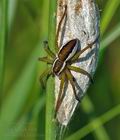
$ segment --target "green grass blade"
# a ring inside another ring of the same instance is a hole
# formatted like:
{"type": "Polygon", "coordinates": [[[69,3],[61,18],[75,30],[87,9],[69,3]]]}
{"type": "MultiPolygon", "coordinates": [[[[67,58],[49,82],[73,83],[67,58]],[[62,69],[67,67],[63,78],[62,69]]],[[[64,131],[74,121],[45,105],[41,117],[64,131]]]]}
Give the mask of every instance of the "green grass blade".
{"type": "MultiPolygon", "coordinates": [[[[53,120],[54,116],[54,104],[55,100],[54,87],[54,79],[50,78],[48,81],[47,86],[46,101],[46,118],[45,133],[45,139],[48,140],[54,140],[55,138],[55,124],[53,120]]],[[[56,11],[57,1],[50,0],[49,6],[50,4],[49,13],[49,19],[48,34],[48,40],[50,48],[53,49],[55,45],[55,41],[56,29],[56,20],[55,15],[56,11]]]]}
{"type": "Polygon", "coordinates": [[[101,41],[101,46],[100,51],[104,51],[102,50],[104,49],[109,45],[116,39],[120,36],[120,22],[117,26],[116,24],[116,28],[115,26],[112,31],[109,33],[108,34],[106,38],[101,41]]]}
{"type": "Polygon", "coordinates": [[[4,105],[3,103],[0,119],[0,133],[1,139],[5,139],[6,137],[7,129],[8,131],[10,126],[14,124],[17,118],[24,107],[26,101],[35,82],[36,78],[36,68],[37,60],[39,53],[39,44],[38,46],[33,54],[30,58],[26,66],[23,71],[23,72],[20,76],[18,80],[11,90],[10,89],[9,95],[4,102],[4,105]]]}
{"type": "Polygon", "coordinates": [[[99,128],[101,126],[108,122],[117,116],[120,115],[120,105],[117,105],[117,106],[113,108],[109,111],[97,118],[92,121],[84,127],[73,134],[64,140],[79,140],[87,135],[92,132],[99,128]],[[99,122],[101,123],[98,123],[99,122]]]}
{"type": "Polygon", "coordinates": [[[36,101],[36,103],[32,111],[32,115],[30,118],[29,113],[25,116],[24,116],[17,122],[15,126],[10,129],[13,130],[17,130],[14,132],[15,131],[10,131],[8,134],[9,137],[10,135],[9,140],[18,140],[16,139],[20,138],[18,137],[23,135],[21,134],[25,132],[22,130],[26,130],[28,124],[32,122],[38,120],[36,118],[38,117],[41,110],[45,104],[45,96],[42,97],[36,101]]]}
{"type": "Polygon", "coordinates": [[[104,10],[103,13],[102,19],[101,22],[101,36],[104,34],[107,28],[110,23],[110,22],[116,11],[120,4],[120,0],[108,0],[104,10]]]}
{"type": "Polygon", "coordinates": [[[116,24],[116,28],[115,26],[114,29],[106,36],[108,37],[105,37],[101,42],[101,44],[100,47],[101,45],[99,58],[99,63],[100,65],[102,61],[103,63],[102,59],[103,61],[104,53],[105,51],[108,46],[119,37],[120,37],[120,22],[117,26],[116,24]]]}
{"type": "Polygon", "coordinates": [[[6,38],[7,24],[7,17],[8,5],[8,1],[6,0],[1,0],[0,3],[0,105],[2,101],[3,91],[3,83],[4,79],[3,81],[4,77],[4,53],[6,52],[4,52],[6,44],[6,40],[7,42],[6,38]]]}
{"type": "Polygon", "coordinates": [[[8,15],[9,13],[8,20],[8,30],[10,31],[12,23],[13,23],[14,17],[16,12],[17,4],[18,0],[7,0],[9,1],[8,10],[8,15]]]}
{"type": "MultiPolygon", "coordinates": [[[[94,106],[92,102],[88,96],[86,96],[83,101],[81,105],[81,106],[83,110],[86,114],[88,117],[89,115],[89,121],[91,121],[95,119],[96,117],[95,110],[94,106]]],[[[109,140],[110,139],[104,127],[105,126],[101,126],[97,129],[96,128],[94,132],[93,133],[93,134],[95,137],[96,138],[98,139],[96,140],[109,140]]],[[[101,123],[100,120],[96,120],[99,121],[96,123],[101,123]]],[[[95,126],[90,126],[93,127],[95,126]]]]}

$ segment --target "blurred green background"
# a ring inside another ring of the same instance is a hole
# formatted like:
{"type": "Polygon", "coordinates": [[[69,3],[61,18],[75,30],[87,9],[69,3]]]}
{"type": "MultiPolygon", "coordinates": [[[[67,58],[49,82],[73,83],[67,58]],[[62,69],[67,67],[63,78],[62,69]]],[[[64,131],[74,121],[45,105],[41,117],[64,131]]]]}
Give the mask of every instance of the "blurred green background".
{"type": "MultiPolygon", "coordinates": [[[[5,40],[4,56],[4,73],[3,94],[1,91],[2,104],[0,116],[0,139],[3,140],[36,140],[34,139],[44,140],[45,118],[45,97],[44,90],[41,89],[39,82],[39,76],[44,69],[46,68],[46,64],[38,62],[38,56],[44,56],[45,54],[43,47],[42,42],[48,38],[47,34],[48,30],[48,18],[49,10],[48,0],[4,0],[0,0],[0,27],[1,33],[3,26],[7,31],[7,37],[2,39],[5,40]],[[7,25],[2,24],[3,7],[8,4],[8,14],[7,25]]],[[[98,67],[94,77],[94,84],[90,86],[86,96],[83,100],[82,104],[78,107],[70,123],[67,128],[65,136],[68,140],[73,139],[72,136],[74,136],[74,140],[82,138],[84,140],[120,140],[120,71],[120,11],[119,0],[108,0],[106,1],[100,0],[97,1],[100,10],[101,22],[101,37],[100,41],[101,45],[100,56],[98,67]],[[91,123],[89,122],[93,122],[90,126],[86,126],[91,123]],[[100,128],[95,126],[100,125],[100,128]],[[76,135],[71,135],[74,133],[76,135]],[[79,133],[75,133],[76,131],[79,133]]],[[[0,44],[1,46],[2,35],[0,35],[0,44]]]]}

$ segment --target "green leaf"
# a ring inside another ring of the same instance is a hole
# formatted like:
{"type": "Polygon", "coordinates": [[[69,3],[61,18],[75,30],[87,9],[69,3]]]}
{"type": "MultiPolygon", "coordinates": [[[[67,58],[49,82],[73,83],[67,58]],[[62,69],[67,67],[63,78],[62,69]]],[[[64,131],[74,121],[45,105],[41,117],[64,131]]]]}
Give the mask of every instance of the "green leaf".
{"type": "Polygon", "coordinates": [[[7,17],[8,19],[7,15],[8,5],[8,1],[6,0],[1,0],[0,3],[0,107],[1,105],[3,93],[3,89],[4,75],[4,62],[5,48],[7,40],[6,41],[7,29],[7,17]]]}
{"type": "Polygon", "coordinates": [[[7,138],[7,131],[9,131],[10,127],[15,123],[17,118],[24,107],[26,101],[35,82],[36,78],[37,70],[36,68],[37,64],[37,60],[39,53],[39,44],[30,58],[24,69],[22,73],[11,90],[9,92],[9,96],[5,99],[3,104],[2,107],[0,119],[0,135],[3,140],[7,138]]]}
{"type": "MultiPolygon", "coordinates": [[[[9,137],[10,135],[9,140],[16,140],[20,137],[18,136],[22,136],[22,132],[23,133],[25,132],[22,130],[26,130],[28,124],[32,122],[36,122],[38,120],[36,118],[38,117],[41,110],[45,104],[45,96],[44,96],[40,98],[36,101],[36,104],[35,104],[31,114],[33,115],[30,117],[29,113],[28,113],[19,120],[15,125],[15,126],[12,127],[11,130],[16,130],[14,131],[9,131],[8,133],[9,137]]],[[[34,135],[35,137],[35,134],[34,135]]]]}
{"type": "Polygon", "coordinates": [[[108,26],[109,25],[112,18],[115,14],[116,11],[120,4],[120,0],[108,0],[104,10],[103,13],[101,23],[101,36],[104,34],[108,26]]]}
{"type": "MultiPolygon", "coordinates": [[[[84,112],[85,112],[89,119],[89,121],[93,121],[96,117],[95,109],[94,105],[88,96],[86,94],[86,96],[81,104],[81,106],[84,112]]],[[[110,139],[104,127],[105,126],[101,126],[97,129],[96,128],[94,132],[93,133],[93,134],[95,137],[96,138],[98,139],[96,140],[109,140],[110,139]]],[[[97,123],[101,123],[99,119],[97,123]]],[[[93,127],[95,126],[90,126],[93,127]]]]}
{"type": "Polygon", "coordinates": [[[18,0],[7,0],[9,1],[8,10],[8,15],[9,13],[8,20],[8,30],[10,31],[12,23],[13,23],[14,17],[16,12],[17,4],[18,0]]]}
{"type": "Polygon", "coordinates": [[[81,139],[90,133],[94,131],[98,128],[114,118],[119,115],[120,115],[120,105],[117,105],[117,106],[113,108],[109,111],[97,118],[92,121],[84,127],[73,134],[64,140],[79,140],[81,139]]]}
{"type": "Polygon", "coordinates": [[[101,45],[100,49],[99,62],[100,65],[103,61],[105,51],[108,46],[119,37],[120,37],[120,24],[119,22],[117,26],[116,24],[116,28],[115,26],[114,29],[109,33],[108,34],[101,42],[101,44],[100,47],[101,45]]]}

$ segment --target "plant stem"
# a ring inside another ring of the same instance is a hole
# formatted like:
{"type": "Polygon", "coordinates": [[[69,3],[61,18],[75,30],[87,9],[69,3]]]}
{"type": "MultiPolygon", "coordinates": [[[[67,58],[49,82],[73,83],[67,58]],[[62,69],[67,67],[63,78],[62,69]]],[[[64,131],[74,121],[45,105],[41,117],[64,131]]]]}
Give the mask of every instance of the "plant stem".
{"type": "Polygon", "coordinates": [[[55,44],[56,30],[56,20],[55,13],[56,15],[57,4],[56,0],[52,1],[54,0],[50,0],[49,6],[50,4],[49,11],[49,20],[48,35],[48,39],[50,48],[55,48],[55,44]]]}
{"type": "Polygon", "coordinates": [[[45,136],[45,140],[55,140],[55,123],[53,119],[54,117],[54,79],[51,77],[50,77],[47,83],[47,91],[46,95],[47,93],[46,98],[46,123],[45,136]]]}
{"type": "MultiPolygon", "coordinates": [[[[47,83],[46,99],[46,123],[45,136],[45,140],[54,140],[55,138],[55,122],[53,121],[54,115],[54,104],[55,106],[54,101],[55,101],[54,88],[54,80],[51,76],[51,79],[50,77],[47,83]]],[[[52,1],[54,0],[50,0],[49,5],[50,5],[49,10],[49,22],[48,31],[49,29],[48,34],[48,39],[49,45],[52,50],[53,46],[55,49],[55,43],[56,27],[56,20],[55,16],[57,3],[56,4],[56,0],[52,1]]]]}
{"type": "Polygon", "coordinates": [[[3,86],[4,72],[4,51],[6,43],[6,38],[7,24],[7,13],[8,7],[7,9],[8,5],[8,1],[6,0],[2,0],[0,3],[0,7],[1,5],[0,10],[0,15],[1,13],[0,17],[1,15],[0,19],[1,17],[0,22],[0,31],[1,29],[0,34],[0,105],[1,107],[1,103],[3,94],[3,86]]]}

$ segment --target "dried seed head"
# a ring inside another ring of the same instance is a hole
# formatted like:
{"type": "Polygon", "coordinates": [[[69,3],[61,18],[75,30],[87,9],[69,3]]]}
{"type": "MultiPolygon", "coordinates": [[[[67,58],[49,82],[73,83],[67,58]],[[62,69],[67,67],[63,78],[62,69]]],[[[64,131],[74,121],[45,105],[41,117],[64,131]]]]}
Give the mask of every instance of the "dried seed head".
{"type": "MultiPolygon", "coordinates": [[[[80,40],[80,44],[79,48],[82,49],[86,47],[89,44],[93,43],[99,36],[99,12],[94,0],[58,0],[57,20],[57,27],[63,13],[65,5],[67,5],[67,16],[64,21],[60,32],[59,41],[58,39],[59,46],[61,46],[74,38],[78,38],[80,40]]],[[[59,123],[66,126],[70,120],[78,103],[78,102],[75,98],[71,85],[68,82],[68,86],[65,88],[64,93],[65,91],[65,96],[61,105],[58,111],[57,116],[59,123]]],[[[80,67],[85,70],[92,75],[93,75],[96,69],[98,57],[99,45],[98,39],[92,47],[92,49],[89,49],[81,55],[79,61],[73,65],[80,67]]],[[[82,99],[90,83],[90,81],[88,77],[84,75],[74,72],[72,72],[77,82],[76,91],[81,99],[82,99]]],[[[55,79],[55,89],[56,101],[57,99],[59,91],[59,89],[60,81],[57,76],[55,79]]]]}

